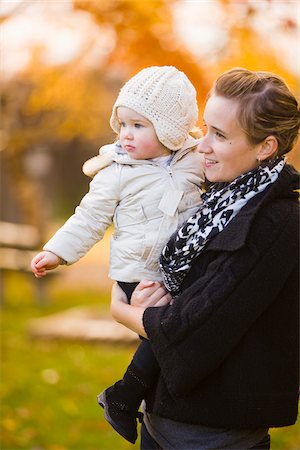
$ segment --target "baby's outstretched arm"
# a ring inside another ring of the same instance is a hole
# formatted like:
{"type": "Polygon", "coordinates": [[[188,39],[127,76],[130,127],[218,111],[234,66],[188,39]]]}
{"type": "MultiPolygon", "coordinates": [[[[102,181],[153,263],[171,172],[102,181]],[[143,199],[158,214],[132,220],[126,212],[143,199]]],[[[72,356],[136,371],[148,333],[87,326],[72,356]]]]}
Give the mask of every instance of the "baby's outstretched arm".
{"type": "Polygon", "coordinates": [[[47,270],[55,269],[62,261],[60,257],[53,253],[48,251],[43,251],[39,253],[32,259],[31,263],[31,267],[32,271],[37,278],[41,278],[47,274],[47,270]]]}

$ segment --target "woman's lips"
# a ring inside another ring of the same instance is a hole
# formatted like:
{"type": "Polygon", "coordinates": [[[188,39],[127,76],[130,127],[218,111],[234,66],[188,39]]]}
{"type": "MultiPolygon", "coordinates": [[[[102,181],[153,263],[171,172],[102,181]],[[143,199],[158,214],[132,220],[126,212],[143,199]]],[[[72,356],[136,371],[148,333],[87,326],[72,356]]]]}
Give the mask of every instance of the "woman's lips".
{"type": "Polygon", "coordinates": [[[217,161],[205,158],[204,162],[205,168],[210,168],[214,166],[216,163],[217,165],[217,161]]]}

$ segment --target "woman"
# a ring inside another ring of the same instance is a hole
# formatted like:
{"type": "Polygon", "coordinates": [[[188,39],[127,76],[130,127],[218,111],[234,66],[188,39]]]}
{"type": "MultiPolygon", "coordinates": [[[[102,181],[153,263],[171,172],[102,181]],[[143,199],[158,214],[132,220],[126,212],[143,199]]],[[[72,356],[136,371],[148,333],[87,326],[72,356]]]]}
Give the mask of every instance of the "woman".
{"type": "Polygon", "coordinates": [[[298,398],[298,375],[299,223],[298,195],[295,190],[299,187],[299,174],[286,161],[284,155],[293,148],[299,132],[300,116],[297,101],[281,78],[271,73],[255,72],[237,68],[226,72],[218,78],[210,94],[204,113],[204,120],[207,131],[197,149],[203,154],[206,178],[213,185],[203,198],[205,204],[170,239],[163,251],[161,266],[167,293],[157,283],[145,282],[140,284],[133,295],[131,305],[127,304],[118,287],[114,287],[111,309],[114,318],[132,330],[149,339],[161,370],[158,380],[147,396],[144,420],[142,427],[142,449],[229,449],[270,448],[269,428],[291,425],[296,422],[298,398]]]}

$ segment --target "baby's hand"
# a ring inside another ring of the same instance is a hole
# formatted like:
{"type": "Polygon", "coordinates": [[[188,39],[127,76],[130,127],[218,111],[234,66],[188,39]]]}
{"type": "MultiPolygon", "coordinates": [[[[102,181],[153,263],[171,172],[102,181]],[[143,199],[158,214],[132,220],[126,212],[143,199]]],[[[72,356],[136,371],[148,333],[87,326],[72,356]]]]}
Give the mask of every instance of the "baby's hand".
{"type": "Polygon", "coordinates": [[[54,254],[54,253],[47,251],[43,251],[39,253],[32,259],[31,264],[31,268],[33,273],[37,278],[41,278],[47,274],[47,270],[55,269],[61,262],[61,258],[54,254]]]}

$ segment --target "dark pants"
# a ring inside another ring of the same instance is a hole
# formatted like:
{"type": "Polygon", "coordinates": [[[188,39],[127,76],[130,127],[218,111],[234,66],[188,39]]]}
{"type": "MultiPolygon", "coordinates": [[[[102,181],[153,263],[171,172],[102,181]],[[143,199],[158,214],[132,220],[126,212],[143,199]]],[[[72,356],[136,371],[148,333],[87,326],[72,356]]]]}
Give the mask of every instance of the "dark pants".
{"type": "MultiPolygon", "coordinates": [[[[143,422],[141,429],[141,442],[140,449],[143,450],[162,450],[161,448],[148,432],[143,422]]],[[[248,450],[270,450],[270,435],[268,434],[262,441],[250,449],[248,450]]]]}
{"type": "Polygon", "coordinates": [[[127,297],[128,301],[129,304],[130,302],[132,293],[139,283],[135,282],[136,283],[131,282],[133,283],[117,281],[118,284],[122,289],[125,293],[127,297]]]}
{"type": "Polygon", "coordinates": [[[142,422],[141,431],[141,442],[140,449],[143,450],[157,450],[161,449],[161,448],[152,437],[147,430],[145,425],[142,422]]]}

